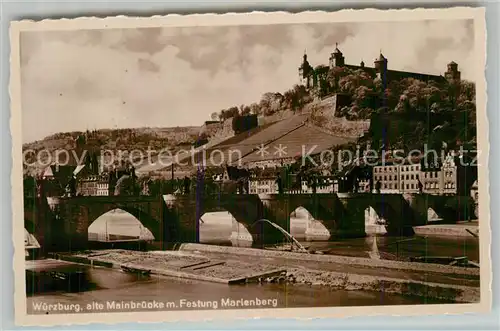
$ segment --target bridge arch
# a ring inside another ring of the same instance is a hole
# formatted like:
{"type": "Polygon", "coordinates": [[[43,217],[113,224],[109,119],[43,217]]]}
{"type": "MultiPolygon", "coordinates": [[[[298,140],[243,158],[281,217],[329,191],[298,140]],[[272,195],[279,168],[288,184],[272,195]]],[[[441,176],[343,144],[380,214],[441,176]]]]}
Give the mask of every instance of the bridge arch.
{"type": "MultiPolygon", "coordinates": [[[[315,218],[311,212],[310,213],[311,206],[306,207],[302,206],[299,206],[290,213],[290,234],[292,235],[297,239],[304,239],[307,241],[325,241],[329,240],[332,234],[332,229],[328,226],[329,224],[323,220],[315,218]]],[[[316,214],[321,214],[325,215],[327,213],[317,213],[316,214]]],[[[332,216],[328,215],[329,219],[332,216]]]]}
{"type": "Polygon", "coordinates": [[[276,228],[265,222],[260,222],[262,219],[259,214],[259,210],[246,209],[234,204],[214,205],[206,204],[203,209],[203,213],[199,218],[198,223],[199,237],[199,241],[202,242],[202,235],[208,224],[205,220],[207,215],[224,214],[230,219],[230,230],[228,238],[231,245],[235,247],[252,247],[264,244],[277,244],[283,242],[283,234],[276,228]]]}
{"type": "MultiPolygon", "coordinates": [[[[372,216],[375,216],[371,220],[369,217],[368,221],[373,223],[379,226],[379,231],[383,233],[402,234],[400,230],[401,229],[399,225],[403,223],[404,214],[401,210],[397,211],[395,207],[389,201],[379,200],[377,201],[371,201],[365,210],[367,209],[372,212],[372,216]]],[[[365,218],[365,230],[366,228],[366,220],[365,218]]]]}
{"type": "Polygon", "coordinates": [[[26,218],[25,216],[24,221],[24,227],[27,232],[34,235],[35,234],[37,233],[37,229],[36,224],[34,219],[26,218]]]}
{"type": "Polygon", "coordinates": [[[26,249],[35,248],[39,248],[41,247],[40,244],[33,233],[29,232],[25,227],[24,232],[24,244],[26,249]]]}
{"type": "Polygon", "coordinates": [[[442,220],[442,217],[438,215],[438,213],[432,207],[428,207],[427,212],[427,221],[430,222],[442,220]]]}
{"type": "Polygon", "coordinates": [[[151,220],[151,217],[144,217],[143,213],[132,208],[125,208],[126,209],[118,208],[113,209],[102,214],[90,223],[87,230],[89,241],[107,242],[132,241],[153,241],[156,239],[150,228],[156,229],[155,220],[151,220]]]}
{"type": "Polygon", "coordinates": [[[266,218],[273,221],[290,233],[299,231],[299,237],[303,234],[305,239],[307,229],[307,240],[315,241],[316,240],[325,241],[336,235],[340,220],[339,207],[340,203],[336,195],[324,194],[277,195],[261,194],[259,196],[264,205],[266,218]],[[305,217],[307,221],[301,220],[297,220],[305,217]]]}
{"type": "Polygon", "coordinates": [[[200,242],[200,229],[204,227],[200,221],[205,213],[224,212],[230,213],[234,219],[231,226],[232,244],[240,246],[250,246],[250,234],[253,247],[260,247],[266,244],[275,244],[284,242],[284,238],[283,233],[271,224],[267,222],[258,222],[264,218],[288,231],[289,212],[277,221],[274,210],[264,205],[258,195],[247,195],[219,194],[221,195],[208,196],[198,199],[184,195],[170,196],[165,197],[167,219],[171,220],[170,224],[176,224],[174,228],[168,233],[173,233],[172,238],[173,244],[183,242],[200,242]]]}
{"type": "Polygon", "coordinates": [[[238,222],[233,214],[226,210],[221,208],[219,211],[206,211],[199,219],[199,242],[206,244],[214,244],[229,245],[243,247],[248,247],[252,245],[253,239],[245,224],[238,222]]]}

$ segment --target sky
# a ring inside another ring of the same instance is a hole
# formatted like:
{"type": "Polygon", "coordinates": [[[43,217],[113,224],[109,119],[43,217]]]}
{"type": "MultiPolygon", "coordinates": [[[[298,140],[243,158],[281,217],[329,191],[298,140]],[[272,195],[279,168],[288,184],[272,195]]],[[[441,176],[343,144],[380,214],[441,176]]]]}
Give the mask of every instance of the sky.
{"type": "Polygon", "coordinates": [[[381,50],[388,61],[389,69],[441,74],[446,70],[446,64],[453,60],[458,63],[463,78],[474,80],[474,29],[472,20],[442,20],[435,21],[373,22],[201,27],[83,30],[67,31],[37,31],[23,32],[20,39],[23,142],[38,140],[53,133],[91,129],[149,127],[199,126],[210,119],[210,114],[234,106],[258,102],[262,94],[269,92],[283,92],[299,82],[298,69],[305,50],[312,65],[328,64],[328,59],[336,44],[343,53],[347,64],[357,65],[363,60],[370,67],[381,50]]]}

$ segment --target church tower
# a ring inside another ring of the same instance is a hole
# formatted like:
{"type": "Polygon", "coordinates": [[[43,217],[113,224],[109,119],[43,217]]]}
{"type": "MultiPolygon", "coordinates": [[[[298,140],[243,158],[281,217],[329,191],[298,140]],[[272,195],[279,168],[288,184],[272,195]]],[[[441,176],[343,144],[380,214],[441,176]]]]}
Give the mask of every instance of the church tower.
{"type": "Polygon", "coordinates": [[[338,48],[338,44],[336,42],[336,47],[333,53],[332,52],[329,61],[329,65],[331,69],[335,67],[339,67],[344,66],[345,62],[344,61],[344,57],[342,53],[338,48]]]}

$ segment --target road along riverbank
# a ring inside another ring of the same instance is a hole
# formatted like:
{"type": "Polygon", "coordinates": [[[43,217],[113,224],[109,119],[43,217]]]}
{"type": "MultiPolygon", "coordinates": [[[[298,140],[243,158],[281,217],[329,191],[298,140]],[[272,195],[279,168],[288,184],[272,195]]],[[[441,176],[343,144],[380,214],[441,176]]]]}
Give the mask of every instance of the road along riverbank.
{"type": "Polygon", "coordinates": [[[323,286],[337,289],[394,293],[464,303],[479,302],[479,269],[454,267],[438,265],[324,255],[309,254],[195,244],[182,244],[179,251],[165,251],[145,252],[118,250],[88,251],[80,253],[52,254],[53,258],[88,265],[120,269],[126,272],[151,273],[171,277],[230,284],[254,282],[275,282],[292,284],[305,284],[316,287],[323,286]]]}

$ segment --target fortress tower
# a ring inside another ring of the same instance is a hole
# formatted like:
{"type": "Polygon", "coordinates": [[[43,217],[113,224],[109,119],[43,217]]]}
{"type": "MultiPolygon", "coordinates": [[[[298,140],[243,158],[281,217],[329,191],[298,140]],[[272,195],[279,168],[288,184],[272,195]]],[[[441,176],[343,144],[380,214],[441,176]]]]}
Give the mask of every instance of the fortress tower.
{"type": "MultiPolygon", "coordinates": [[[[438,83],[457,82],[461,81],[461,74],[456,63],[452,61],[447,66],[447,71],[443,74],[439,75],[433,74],[388,69],[388,60],[380,51],[379,56],[373,61],[373,67],[365,65],[364,60],[357,65],[347,64],[343,54],[339,49],[338,44],[336,44],[334,51],[330,54],[328,67],[330,70],[335,68],[342,67],[350,69],[355,71],[359,70],[363,71],[374,79],[380,80],[384,86],[392,81],[395,81],[407,78],[417,79],[426,82],[433,81],[438,83]]],[[[321,86],[321,80],[328,76],[322,72],[318,72],[309,64],[306,53],[304,54],[302,63],[299,69],[300,83],[308,88],[316,88],[321,86]]],[[[338,83],[334,82],[328,82],[332,86],[330,87],[334,92],[338,83]]],[[[324,69],[324,66],[318,66],[317,68],[324,69]]]]}
{"type": "Polygon", "coordinates": [[[380,54],[378,58],[374,62],[374,67],[376,71],[378,78],[380,78],[382,79],[384,74],[387,72],[388,65],[388,61],[380,51],[380,54]]]}
{"type": "Polygon", "coordinates": [[[336,47],[333,53],[331,53],[331,55],[329,59],[329,66],[331,69],[335,67],[337,67],[344,66],[345,62],[343,61],[345,60],[343,55],[341,51],[338,49],[338,45],[336,42],[336,47]]]}
{"type": "Polygon", "coordinates": [[[303,59],[302,63],[298,70],[299,70],[299,75],[300,83],[308,88],[312,87],[313,81],[313,71],[314,71],[312,67],[309,63],[307,59],[307,55],[304,51],[303,59]]]}
{"type": "Polygon", "coordinates": [[[461,74],[459,70],[458,72],[458,64],[453,61],[447,64],[447,70],[445,73],[445,78],[450,82],[459,82],[461,78],[461,74]]]}

